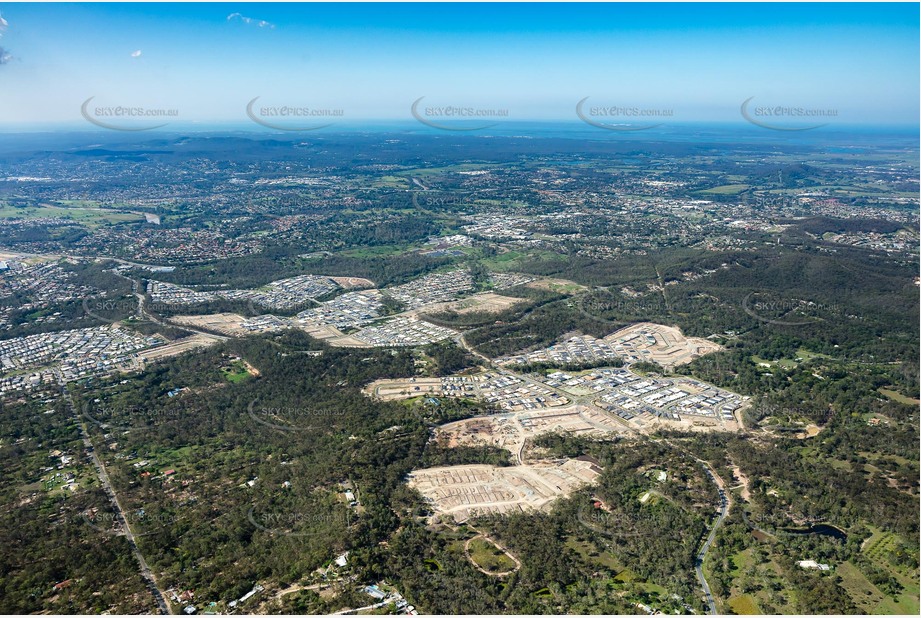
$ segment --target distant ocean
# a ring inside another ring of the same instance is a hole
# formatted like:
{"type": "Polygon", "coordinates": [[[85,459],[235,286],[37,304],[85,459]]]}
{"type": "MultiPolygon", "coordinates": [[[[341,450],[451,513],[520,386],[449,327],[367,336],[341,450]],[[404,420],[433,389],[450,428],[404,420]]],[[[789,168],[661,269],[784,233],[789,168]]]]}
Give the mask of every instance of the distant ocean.
{"type": "Polygon", "coordinates": [[[415,121],[408,121],[342,122],[322,129],[309,131],[282,131],[256,126],[251,122],[207,123],[176,122],[155,130],[129,133],[87,127],[86,123],[72,123],[49,126],[0,125],[0,131],[4,136],[0,143],[0,150],[10,150],[16,134],[25,142],[49,142],[60,136],[97,136],[100,142],[139,142],[185,135],[202,135],[301,140],[334,136],[381,135],[394,136],[443,136],[476,138],[565,139],[646,143],[655,142],[729,144],[824,146],[844,153],[869,147],[887,147],[905,149],[919,149],[919,128],[898,126],[840,125],[831,124],[806,131],[779,131],[751,125],[742,120],[730,123],[670,123],[648,129],[633,131],[610,130],[594,127],[578,121],[558,122],[499,122],[491,127],[469,131],[451,131],[432,128],[415,121]]]}

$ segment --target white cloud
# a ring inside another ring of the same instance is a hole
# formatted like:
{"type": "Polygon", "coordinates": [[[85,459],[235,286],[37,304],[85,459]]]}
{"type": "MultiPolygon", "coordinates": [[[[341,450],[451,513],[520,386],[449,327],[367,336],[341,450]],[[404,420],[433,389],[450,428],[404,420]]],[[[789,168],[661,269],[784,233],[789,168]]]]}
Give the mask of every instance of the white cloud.
{"type": "Polygon", "coordinates": [[[142,51],[141,50],[137,50],[131,53],[131,55],[132,58],[137,58],[141,56],[142,55],[142,51]]]}
{"type": "MultiPolygon", "coordinates": [[[[10,51],[0,46],[0,65],[4,65],[8,64],[13,60],[13,56],[8,52],[10,51]]],[[[7,29],[9,25],[7,20],[5,20],[0,14],[0,39],[3,35],[7,29]]]]}
{"type": "Polygon", "coordinates": [[[226,21],[232,21],[237,18],[247,25],[253,25],[262,28],[274,29],[276,25],[264,20],[260,20],[245,16],[240,13],[237,12],[229,14],[226,21]]]}

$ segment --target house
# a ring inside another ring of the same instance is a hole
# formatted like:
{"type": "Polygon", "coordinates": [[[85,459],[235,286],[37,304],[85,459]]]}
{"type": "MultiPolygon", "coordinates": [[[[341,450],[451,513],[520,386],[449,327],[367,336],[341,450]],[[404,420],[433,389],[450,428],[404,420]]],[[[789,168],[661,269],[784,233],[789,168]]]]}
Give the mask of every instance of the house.
{"type": "Polygon", "coordinates": [[[364,588],[364,592],[376,600],[380,600],[384,599],[387,595],[375,585],[370,585],[364,588]]]}
{"type": "Polygon", "coordinates": [[[826,571],[830,570],[830,566],[826,564],[818,563],[813,560],[802,560],[797,563],[801,568],[808,569],[815,569],[819,570],[826,571]]]}
{"type": "Polygon", "coordinates": [[[250,598],[265,588],[258,584],[257,583],[251,591],[243,595],[239,600],[240,603],[246,602],[250,598]]]}
{"type": "Polygon", "coordinates": [[[347,565],[348,551],[339,556],[335,559],[334,564],[339,567],[344,567],[347,565]]]}

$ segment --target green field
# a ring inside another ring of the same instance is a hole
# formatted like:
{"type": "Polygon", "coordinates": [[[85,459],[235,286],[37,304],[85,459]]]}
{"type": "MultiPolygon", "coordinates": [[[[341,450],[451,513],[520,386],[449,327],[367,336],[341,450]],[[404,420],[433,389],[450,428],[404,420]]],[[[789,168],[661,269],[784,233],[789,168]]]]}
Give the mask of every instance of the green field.
{"type": "Polygon", "coordinates": [[[740,596],[731,598],[727,601],[727,605],[732,609],[734,613],[742,615],[753,615],[760,614],[756,601],[751,595],[742,595],[740,596]]]}
{"type": "Polygon", "coordinates": [[[797,367],[797,362],[790,359],[780,359],[772,361],[761,358],[755,355],[751,356],[752,363],[753,362],[759,365],[764,364],[768,365],[772,368],[777,367],[781,367],[785,369],[791,369],[797,367]]]}
{"type": "Polygon", "coordinates": [[[250,375],[247,369],[243,363],[239,361],[235,361],[228,366],[222,368],[225,378],[230,382],[235,383],[243,381],[250,375]]]}
{"type": "Polygon", "coordinates": [[[576,551],[583,559],[603,566],[614,572],[622,572],[623,566],[615,557],[611,552],[605,551],[599,553],[586,541],[580,541],[574,538],[569,538],[566,542],[566,546],[576,551]]]}
{"type": "Polygon", "coordinates": [[[397,176],[388,175],[372,180],[368,186],[379,188],[409,189],[411,180],[397,176]]]}
{"type": "Polygon", "coordinates": [[[861,610],[869,614],[896,614],[919,615],[919,587],[917,578],[910,578],[894,574],[906,589],[894,599],[881,591],[867,579],[859,569],[850,562],[844,562],[836,567],[836,573],[842,580],[842,585],[861,610]]]}
{"type": "Polygon", "coordinates": [[[741,193],[741,192],[750,188],[750,186],[745,184],[731,184],[729,185],[724,185],[704,190],[699,191],[696,193],[705,194],[710,194],[731,195],[741,193]]]}
{"type": "Polygon", "coordinates": [[[885,553],[892,550],[897,540],[897,536],[893,533],[876,531],[865,543],[862,550],[865,555],[875,561],[885,560],[885,553]]]}
{"type": "Polygon", "coordinates": [[[570,295],[578,293],[585,290],[585,286],[583,286],[574,282],[554,281],[549,281],[546,286],[552,291],[562,294],[570,295]]]}
{"type": "Polygon", "coordinates": [[[772,368],[777,367],[781,367],[785,369],[792,369],[797,367],[800,363],[807,362],[817,359],[833,359],[833,357],[826,355],[812,352],[803,348],[799,348],[796,353],[796,357],[792,359],[784,359],[770,360],[764,359],[755,355],[751,356],[751,360],[757,364],[762,363],[768,364],[772,368]]]}
{"type": "Polygon", "coordinates": [[[360,258],[373,257],[382,257],[396,255],[403,253],[411,249],[412,245],[402,244],[390,245],[371,246],[348,250],[340,252],[337,255],[360,258]]]}
{"type": "MultiPolygon", "coordinates": [[[[482,164],[463,163],[436,168],[421,168],[400,172],[400,175],[422,177],[452,173],[463,171],[475,171],[482,170],[486,167],[482,164]]],[[[488,169],[495,169],[502,166],[491,164],[488,169]]]]}
{"type": "Polygon", "coordinates": [[[516,566],[515,562],[510,558],[497,546],[485,538],[474,538],[469,545],[469,552],[471,560],[480,567],[486,571],[492,573],[503,573],[513,570],[516,566]]]}
{"type": "Polygon", "coordinates": [[[888,398],[903,404],[913,405],[917,405],[920,403],[918,399],[914,399],[892,390],[881,387],[877,391],[888,398]]]}
{"type": "Polygon", "coordinates": [[[64,207],[46,205],[22,207],[15,207],[4,204],[0,207],[0,218],[13,219],[65,218],[90,227],[98,227],[102,225],[132,221],[143,221],[144,217],[140,214],[94,208],[64,207]]]}

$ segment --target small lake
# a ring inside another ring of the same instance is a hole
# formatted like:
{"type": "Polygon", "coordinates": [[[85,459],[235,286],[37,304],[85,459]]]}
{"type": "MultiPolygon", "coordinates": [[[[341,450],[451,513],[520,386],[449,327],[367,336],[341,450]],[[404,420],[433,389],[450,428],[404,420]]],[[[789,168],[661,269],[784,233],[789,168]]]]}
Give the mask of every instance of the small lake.
{"type": "Polygon", "coordinates": [[[783,532],[791,534],[803,535],[814,534],[831,537],[839,540],[846,541],[848,535],[842,530],[834,526],[827,524],[816,524],[806,528],[783,528],[783,532]]]}

